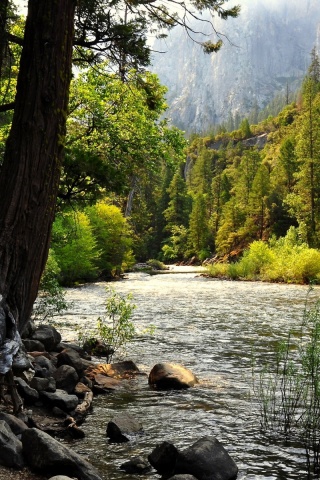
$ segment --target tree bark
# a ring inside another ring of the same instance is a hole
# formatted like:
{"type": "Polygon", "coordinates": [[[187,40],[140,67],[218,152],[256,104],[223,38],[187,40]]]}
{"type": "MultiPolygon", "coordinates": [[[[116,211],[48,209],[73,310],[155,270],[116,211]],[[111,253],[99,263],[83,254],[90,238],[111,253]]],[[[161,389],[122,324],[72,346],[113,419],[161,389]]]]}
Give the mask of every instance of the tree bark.
{"type": "Polygon", "coordinates": [[[64,144],[68,100],[72,63],[72,47],[74,22],[75,0],[30,0],[29,5],[15,101],[15,110],[11,130],[6,146],[3,164],[0,173],[0,299],[12,314],[18,331],[22,332],[29,320],[49,250],[50,234],[54,215],[64,144]]]}

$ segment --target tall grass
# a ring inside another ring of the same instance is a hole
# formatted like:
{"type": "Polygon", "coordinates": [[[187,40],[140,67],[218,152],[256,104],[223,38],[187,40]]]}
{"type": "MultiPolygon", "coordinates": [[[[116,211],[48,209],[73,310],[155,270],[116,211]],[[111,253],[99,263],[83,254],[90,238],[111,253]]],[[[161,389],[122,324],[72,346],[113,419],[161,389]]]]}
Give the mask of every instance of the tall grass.
{"type": "Polygon", "coordinates": [[[318,475],[320,471],[320,303],[319,301],[309,310],[305,310],[303,321],[299,330],[289,333],[286,341],[279,343],[273,354],[272,360],[262,366],[253,361],[252,389],[260,409],[261,427],[267,431],[273,431],[287,439],[294,440],[305,447],[308,471],[318,475]]]}
{"type": "Polygon", "coordinates": [[[304,243],[300,242],[296,229],[291,227],[286,236],[276,240],[272,238],[268,243],[261,241],[254,241],[244,253],[242,258],[238,262],[221,264],[215,264],[208,267],[208,275],[214,277],[224,277],[232,279],[263,280],[262,281],[293,283],[301,284],[308,283],[320,283],[320,251],[309,247],[304,243]]]}

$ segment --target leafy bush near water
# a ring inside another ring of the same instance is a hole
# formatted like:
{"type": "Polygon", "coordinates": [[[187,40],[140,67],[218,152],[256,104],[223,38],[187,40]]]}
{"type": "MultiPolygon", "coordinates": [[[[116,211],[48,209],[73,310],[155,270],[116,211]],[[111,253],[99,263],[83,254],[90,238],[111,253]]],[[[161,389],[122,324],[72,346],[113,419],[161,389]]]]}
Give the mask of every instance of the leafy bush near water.
{"type": "Polygon", "coordinates": [[[59,268],[58,280],[63,285],[71,285],[77,282],[92,281],[102,276],[111,277],[118,275],[127,268],[134,263],[130,237],[130,229],[119,208],[107,203],[99,203],[82,211],[70,211],[59,214],[54,222],[52,240],[52,254],[59,268]]]}
{"type": "Polygon", "coordinates": [[[208,274],[213,277],[227,277],[233,279],[239,279],[258,280],[274,282],[297,283],[301,284],[306,283],[320,283],[320,251],[316,249],[310,248],[304,243],[299,240],[297,229],[291,227],[288,231],[287,235],[278,239],[271,239],[268,243],[261,241],[254,241],[244,253],[243,257],[237,262],[233,263],[215,264],[208,267],[208,274]]]}
{"type": "Polygon", "coordinates": [[[131,341],[135,334],[135,327],[131,319],[135,306],[132,302],[132,297],[130,294],[126,296],[117,293],[111,288],[106,289],[107,296],[105,306],[105,315],[97,318],[96,325],[79,329],[78,333],[78,337],[80,344],[89,346],[92,353],[98,355],[98,348],[95,352],[96,346],[100,346],[104,347],[104,353],[107,363],[111,362],[112,357],[115,352],[120,353],[127,343],[131,341]]]}

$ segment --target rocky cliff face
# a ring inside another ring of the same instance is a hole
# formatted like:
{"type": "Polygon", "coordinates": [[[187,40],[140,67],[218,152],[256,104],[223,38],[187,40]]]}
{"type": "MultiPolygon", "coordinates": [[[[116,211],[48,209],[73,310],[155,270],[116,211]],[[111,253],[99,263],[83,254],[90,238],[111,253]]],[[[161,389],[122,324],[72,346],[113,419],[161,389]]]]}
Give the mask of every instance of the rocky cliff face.
{"type": "Polygon", "coordinates": [[[203,53],[200,46],[190,40],[181,28],[176,27],[167,39],[155,42],[154,49],[165,53],[154,54],[152,70],[159,75],[161,82],[169,88],[167,99],[170,106],[168,116],[176,126],[186,131],[203,132],[214,124],[225,122],[230,114],[246,116],[257,106],[263,109],[279,92],[295,91],[300,84],[310,63],[310,52],[314,46],[320,47],[320,2],[316,0],[233,0],[227,5],[241,4],[241,13],[238,18],[225,21],[215,18],[214,23],[216,30],[223,33],[224,46],[219,53],[208,55],[203,53]]]}

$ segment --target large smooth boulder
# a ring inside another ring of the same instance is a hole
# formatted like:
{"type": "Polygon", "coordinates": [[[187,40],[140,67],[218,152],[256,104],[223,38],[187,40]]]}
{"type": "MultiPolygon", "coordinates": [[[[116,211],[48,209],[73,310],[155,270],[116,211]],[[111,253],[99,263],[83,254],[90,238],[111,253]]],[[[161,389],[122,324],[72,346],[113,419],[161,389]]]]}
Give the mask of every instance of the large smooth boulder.
{"type": "Polygon", "coordinates": [[[68,448],[44,432],[35,428],[31,428],[22,433],[22,439],[23,453],[31,469],[48,476],[61,475],[65,475],[76,478],[79,480],[102,480],[95,468],[91,465],[79,455],[68,448]]]}
{"type": "Polygon", "coordinates": [[[140,422],[136,420],[130,415],[124,412],[122,412],[114,417],[108,422],[106,432],[111,441],[119,443],[126,442],[130,440],[130,438],[143,433],[143,428],[140,422]]]}
{"type": "Polygon", "coordinates": [[[160,390],[179,389],[185,389],[193,386],[198,383],[196,376],[188,369],[181,365],[172,363],[159,363],[154,366],[151,371],[149,375],[149,384],[153,387],[160,390]]]}
{"type": "Polygon", "coordinates": [[[60,334],[53,326],[49,325],[40,325],[31,336],[31,339],[34,340],[40,341],[48,352],[53,351],[54,351],[56,346],[61,342],[61,336],[60,334]]]}
{"type": "Polygon", "coordinates": [[[220,442],[214,437],[207,436],[200,439],[187,449],[179,453],[175,467],[174,474],[189,474],[194,476],[199,480],[235,480],[237,476],[238,470],[237,465],[220,442]]]}
{"type": "Polygon", "coordinates": [[[7,467],[12,467],[18,469],[22,469],[24,466],[24,462],[22,452],[22,443],[14,434],[7,423],[3,420],[0,420],[0,464],[7,467]]]}

